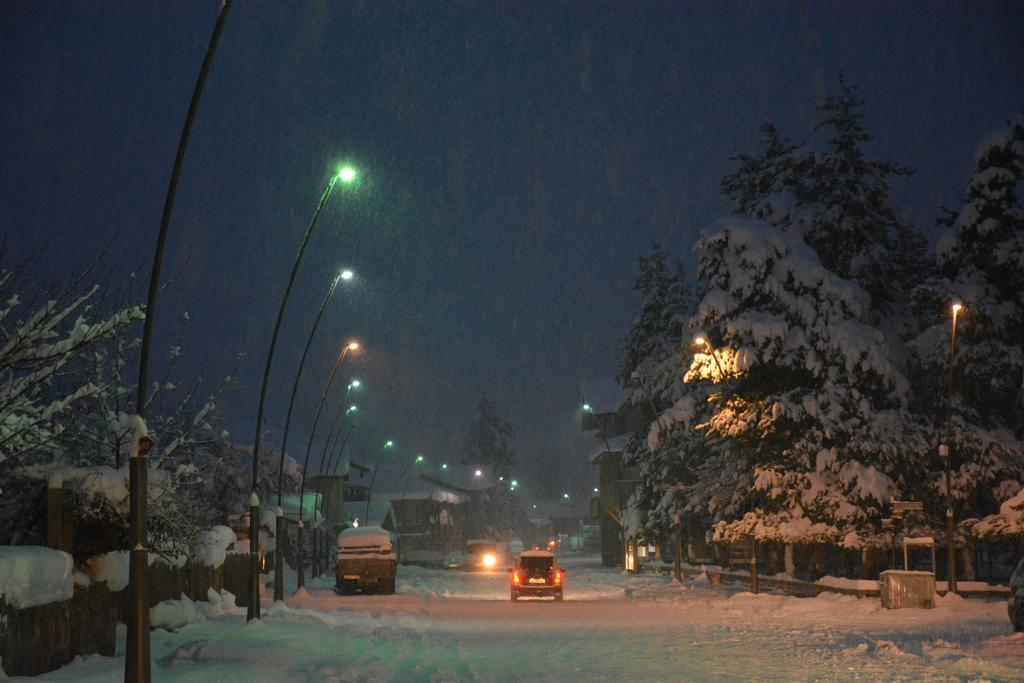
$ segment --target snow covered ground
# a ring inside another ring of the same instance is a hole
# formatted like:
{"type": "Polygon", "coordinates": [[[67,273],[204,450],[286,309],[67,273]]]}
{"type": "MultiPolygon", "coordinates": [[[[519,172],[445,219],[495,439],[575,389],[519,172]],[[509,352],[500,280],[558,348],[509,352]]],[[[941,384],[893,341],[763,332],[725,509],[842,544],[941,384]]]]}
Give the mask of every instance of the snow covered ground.
{"type": "MultiPolygon", "coordinates": [[[[565,603],[523,600],[514,604],[508,600],[507,574],[484,575],[401,566],[397,596],[337,596],[326,577],[313,582],[308,591],[266,608],[263,621],[245,624],[244,608],[196,603],[202,619],[173,632],[153,631],[154,681],[438,681],[809,680],[1024,680],[1024,634],[1012,634],[1004,603],[973,602],[950,596],[934,610],[882,610],[878,600],[832,595],[804,598],[749,594],[730,587],[712,587],[699,579],[679,585],[659,576],[630,576],[598,568],[596,558],[562,559],[567,568],[565,603]]],[[[120,678],[124,660],[94,656],[40,678],[47,681],[112,681],[120,678]]]]}

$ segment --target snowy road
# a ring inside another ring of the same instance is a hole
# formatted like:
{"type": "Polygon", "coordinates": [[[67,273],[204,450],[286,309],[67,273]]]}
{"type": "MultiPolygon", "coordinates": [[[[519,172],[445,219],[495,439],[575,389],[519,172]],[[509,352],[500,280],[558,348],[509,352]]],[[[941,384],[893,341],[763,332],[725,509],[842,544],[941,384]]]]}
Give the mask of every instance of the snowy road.
{"type": "MultiPolygon", "coordinates": [[[[751,594],[692,581],[680,586],[655,576],[628,576],[598,568],[593,560],[568,561],[566,602],[508,601],[507,576],[401,567],[398,595],[341,597],[333,593],[326,580],[316,582],[309,594],[291,597],[286,605],[270,606],[263,621],[245,626],[243,609],[213,608],[203,619],[172,634],[159,629],[153,633],[154,679],[158,681],[429,681],[818,680],[1024,680],[1024,634],[1012,635],[1003,603],[972,603],[952,596],[933,610],[882,611],[877,600],[830,596],[807,599],[751,594]]],[[[93,657],[46,676],[43,680],[82,681],[117,680],[123,660],[93,657]]]]}

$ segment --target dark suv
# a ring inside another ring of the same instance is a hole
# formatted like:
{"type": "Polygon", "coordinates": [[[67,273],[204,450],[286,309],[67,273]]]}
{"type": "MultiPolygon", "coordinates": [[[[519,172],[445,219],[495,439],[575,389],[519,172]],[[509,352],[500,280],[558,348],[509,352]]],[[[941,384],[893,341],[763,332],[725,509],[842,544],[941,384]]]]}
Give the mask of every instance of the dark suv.
{"type": "Polygon", "coordinates": [[[512,601],[517,601],[520,596],[552,597],[557,601],[563,600],[564,580],[564,571],[558,567],[554,555],[547,551],[531,550],[522,552],[511,571],[511,587],[510,592],[512,601]]]}

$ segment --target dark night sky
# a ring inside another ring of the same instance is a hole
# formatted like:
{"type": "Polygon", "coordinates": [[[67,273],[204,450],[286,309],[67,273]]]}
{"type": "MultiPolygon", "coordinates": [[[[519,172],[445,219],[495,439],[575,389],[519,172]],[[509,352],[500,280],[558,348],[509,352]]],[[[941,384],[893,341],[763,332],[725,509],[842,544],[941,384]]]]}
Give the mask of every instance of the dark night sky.
{"type": "MultiPolygon", "coordinates": [[[[268,423],[276,446],[290,381],[318,303],[338,266],[352,266],[361,277],[337,299],[320,335],[300,405],[298,434],[306,430],[339,340],[356,335],[368,349],[351,368],[367,384],[367,422],[410,452],[455,461],[479,397],[487,394],[515,425],[519,457],[532,463],[553,462],[554,478],[589,472],[581,457],[594,441],[579,434],[576,416],[583,376],[612,374],[637,301],[630,288],[637,258],[655,239],[692,263],[691,242],[725,209],[716,187],[730,156],[749,150],[765,115],[796,140],[808,138],[817,98],[833,89],[841,69],[870,99],[866,112],[876,155],[912,165],[919,173],[898,185],[896,199],[917,226],[929,231],[938,206],[956,204],[976,144],[989,130],[1024,108],[1024,3],[555,3],[235,2],[208,82],[179,190],[166,273],[181,272],[159,308],[159,328],[169,344],[189,310],[187,353],[195,367],[206,360],[211,379],[228,372],[233,351],[249,351],[239,378],[246,386],[225,403],[226,419],[238,439],[251,442],[258,384],[275,311],[299,241],[330,172],[347,159],[365,174],[359,188],[332,196],[300,275],[275,364],[268,423]]],[[[218,4],[7,2],[0,7],[0,227],[7,235],[9,265],[50,241],[43,269],[74,268],[117,234],[117,263],[145,281],[178,136],[218,4]]]]}

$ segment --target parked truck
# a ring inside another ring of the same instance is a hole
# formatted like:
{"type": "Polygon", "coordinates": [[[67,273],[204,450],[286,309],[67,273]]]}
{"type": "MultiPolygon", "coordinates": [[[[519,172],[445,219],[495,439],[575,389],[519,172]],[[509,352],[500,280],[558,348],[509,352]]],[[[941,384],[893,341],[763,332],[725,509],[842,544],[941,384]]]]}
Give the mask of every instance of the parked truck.
{"type": "Polygon", "coordinates": [[[350,528],[340,532],[337,540],[336,591],[343,595],[350,595],[359,591],[365,593],[374,592],[388,594],[394,594],[397,562],[389,532],[380,527],[370,526],[350,528]]]}

